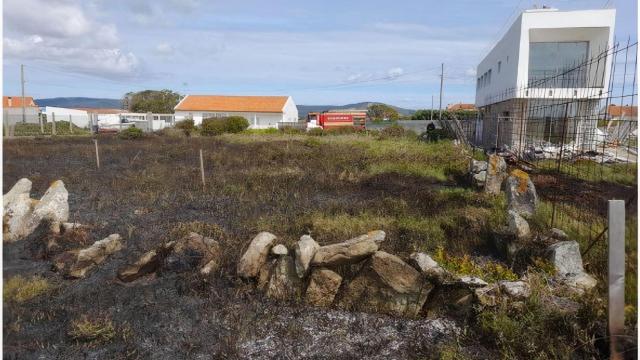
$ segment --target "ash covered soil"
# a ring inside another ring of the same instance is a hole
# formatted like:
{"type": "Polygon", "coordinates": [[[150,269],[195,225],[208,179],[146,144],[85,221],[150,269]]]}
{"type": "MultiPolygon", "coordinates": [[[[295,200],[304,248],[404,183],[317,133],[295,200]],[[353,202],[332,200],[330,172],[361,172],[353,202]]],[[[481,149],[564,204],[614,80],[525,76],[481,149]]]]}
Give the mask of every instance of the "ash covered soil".
{"type": "MultiPolygon", "coordinates": [[[[289,245],[308,232],[322,245],[343,241],[373,228],[382,228],[389,234],[381,248],[402,256],[423,247],[426,236],[434,240],[430,248],[450,240],[452,249],[467,251],[460,243],[478,236],[474,218],[465,218],[463,229],[436,230],[437,235],[415,233],[388,222],[398,216],[431,217],[446,209],[454,212],[469,206],[466,199],[443,199],[438,189],[455,188],[467,162],[455,152],[415,154],[410,149],[381,152],[367,144],[311,140],[304,138],[273,138],[266,141],[236,137],[208,138],[180,138],[154,137],[133,141],[101,136],[99,140],[101,169],[96,168],[93,142],[88,138],[12,140],[4,143],[3,194],[19,179],[27,176],[33,183],[32,198],[40,198],[53,180],[62,180],[69,192],[70,221],[90,225],[88,237],[79,249],[116,232],[123,237],[124,248],[102,263],[86,279],[68,280],[51,271],[51,260],[35,257],[32,250],[36,237],[3,245],[3,278],[42,276],[52,289],[43,295],[18,303],[4,301],[4,353],[6,359],[51,358],[80,359],[150,358],[154,359],[207,358],[439,358],[440,350],[455,342],[462,328],[451,319],[424,316],[414,319],[309,307],[299,303],[274,303],[235,276],[235,265],[253,236],[260,231],[272,231],[281,243],[289,245]],[[222,230],[223,265],[217,273],[205,279],[196,273],[158,273],[128,284],[116,280],[117,269],[136,260],[141,254],[171,239],[177,230],[197,230],[213,224],[222,230]],[[73,322],[83,318],[106,319],[114,334],[106,341],[81,341],[70,335],[73,322]],[[371,170],[372,165],[415,161],[448,164],[434,177],[371,170]],[[204,190],[200,178],[198,150],[204,149],[206,184],[204,190]]],[[[469,345],[468,352],[480,358],[494,356],[482,347],[469,345]]],[[[491,206],[479,199],[473,204],[479,211],[491,206]]],[[[476,239],[468,245],[481,250],[476,239]]]]}

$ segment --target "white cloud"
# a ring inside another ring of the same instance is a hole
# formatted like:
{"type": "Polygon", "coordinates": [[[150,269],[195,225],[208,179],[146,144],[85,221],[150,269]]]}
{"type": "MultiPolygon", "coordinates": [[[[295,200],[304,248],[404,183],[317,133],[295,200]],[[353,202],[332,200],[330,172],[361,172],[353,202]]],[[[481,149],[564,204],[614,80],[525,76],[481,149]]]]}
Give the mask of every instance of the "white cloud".
{"type": "Polygon", "coordinates": [[[477,72],[476,68],[469,68],[465,71],[465,75],[471,77],[475,78],[477,73],[477,72]]]}
{"type": "Polygon", "coordinates": [[[56,66],[70,71],[105,77],[125,77],[138,74],[140,70],[140,62],[136,55],[121,48],[117,30],[115,25],[88,16],[80,1],[64,0],[7,0],[5,4],[6,27],[4,41],[4,55],[9,59],[15,58],[23,61],[36,60],[56,66]],[[44,19],[42,14],[48,14],[44,19]]]}
{"type": "Polygon", "coordinates": [[[399,67],[396,67],[389,69],[387,73],[390,78],[396,78],[403,75],[404,73],[404,72],[403,68],[399,67]]]}
{"type": "Polygon", "coordinates": [[[154,49],[154,52],[159,55],[172,55],[175,51],[172,45],[166,42],[161,42],[163,43],[159,43],[154,49]]]}
{"type": "Polygon", "coordinates": [[[59,0],[46,1],[40,0],[8,0],[4,2],[4,18],[10,28],[26,34],[42,34],[47,36],[58,37],[80,36],[88,32],[91,27],[90,21],[86,17],[81,8],[69,1],[59,0]]]}

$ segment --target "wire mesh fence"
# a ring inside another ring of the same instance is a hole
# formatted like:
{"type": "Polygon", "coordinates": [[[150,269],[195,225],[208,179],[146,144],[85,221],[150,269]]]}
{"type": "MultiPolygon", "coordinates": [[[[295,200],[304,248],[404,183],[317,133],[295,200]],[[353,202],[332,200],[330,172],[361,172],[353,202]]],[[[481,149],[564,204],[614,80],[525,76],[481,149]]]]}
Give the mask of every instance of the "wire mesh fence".
{"type": "Polygon", "coordinates": [[[526,86],[506,90],[488,101],[488,105],[480,108],[478,120],[463,120],[460,125],[469,144],[490,152],[498,152],[520,166],[530,170],[542,201],[541,213],[550,226],[562,227],[588,241],[582,251],[604,252],[606,248],[603,241],[597,242],[605,235],[607,199],[624,199],[627,203],[627,217],[635,221],[637,209],[636,203],[638,131],[637,114],[637,42],[619,43],[581,62],[547,74],[530,74],[526,86]]]}

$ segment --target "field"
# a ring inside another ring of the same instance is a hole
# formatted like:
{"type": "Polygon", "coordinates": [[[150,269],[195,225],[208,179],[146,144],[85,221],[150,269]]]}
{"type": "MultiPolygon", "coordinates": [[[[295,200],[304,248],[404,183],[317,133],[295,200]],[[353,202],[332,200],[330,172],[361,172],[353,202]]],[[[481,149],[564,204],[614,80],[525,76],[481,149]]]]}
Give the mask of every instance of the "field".
{"type": "MultiPolygon", "coordinates": [[[[505,339],[515,339],[527,332],[517,326],[518,317],[498,312],[478,323],[459,325],[466,329],[457,337],[442,339],[427,330],[438,326],[440,318],[400,319],[382,315],[344,312],[336,309],[314,309],[299,303],[274,303],[234,276],[236,262],[255,233],[269,231],[277,235],[280,243],[291,245],[303,234],[310,234],[322,245],[339,242],[377,228],[388,232],[381,249],[405,258],[413,251],[444,252],[453,260],[469,254],[479,274],[489,276],[481,264],[501,263],[491,244],[492,232],[505,224],[505,197],[490,197],[471,188],[466,177],[469,155],[449,141],[426,143],[407,138],[383,139],[365,135],[315,136],[278,134],[240,134],[209,137],[148,136],[138,141],[99,136],[100,165],[97,169],[93,142],[87,137],[16,139],[4,142],[3,193],[19,179],[27,176],[33,183],[32,198],[39,198],[51,182],[61,178],[69,192],[70,221],[91,225],[88,244],[115,232],[123,235],[125,249],[110,258],[85,280],[64,280],[50,270],[50,262],[30,256],[29,240],[4,246],[4,350],[9,357],[114,358],[162,358],[295,357],[299,354],[319,358],[385,357],[414,358],[459,358],[467,356],[490,358],[512,354],[557,354],[579,345],[581,353],[594,355],[595,347],[586,339],[602,329],[602,314],[577,319],[589,323],[584,333],[561,334],[546,350],[540,343],[527,347],[496,339],[496,323],[510,327],[505,339]],[[188,231],[219,235],[224,252],[222,269],[208,282],[192,274],[166,274],[137,283],[123,284],[115,280],[116,270],[151,249],[188,231]],[[204,153],[205,185],[200,180],[199,149],[204,153]]],[[[555,324],[557,319],[550,315],[526,325],[543,333],[555,324]]],[[[532,303],[531,314],[542,313],[532,303]]],[[[492,274],[496,280],[509,274],[492,274]]]]}

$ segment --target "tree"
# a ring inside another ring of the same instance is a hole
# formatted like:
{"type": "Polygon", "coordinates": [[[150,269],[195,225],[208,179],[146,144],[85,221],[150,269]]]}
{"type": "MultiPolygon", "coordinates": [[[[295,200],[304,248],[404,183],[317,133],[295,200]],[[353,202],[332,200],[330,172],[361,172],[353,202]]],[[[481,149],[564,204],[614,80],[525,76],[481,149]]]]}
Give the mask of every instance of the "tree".
{"type": "Polygon", "coordinates": [[[157,113],[174,113],[174,108],[180,100],[180,94],[174,92],[170,90],[165,89],[163,90],[146,90],[138,92],[130,92],[126,94],[123,99],[123,103],[126,104],[128,111],[144,113],[148,112],[157,113]]]}
{"type": "Polygon", "coordinates": [[[385,120],[394,121],[398,120],[399,116],[398,112],[393,108],[385,104],[371,104],[368,108],[368,117],[374,121],[378,121],[385,120]]]}

